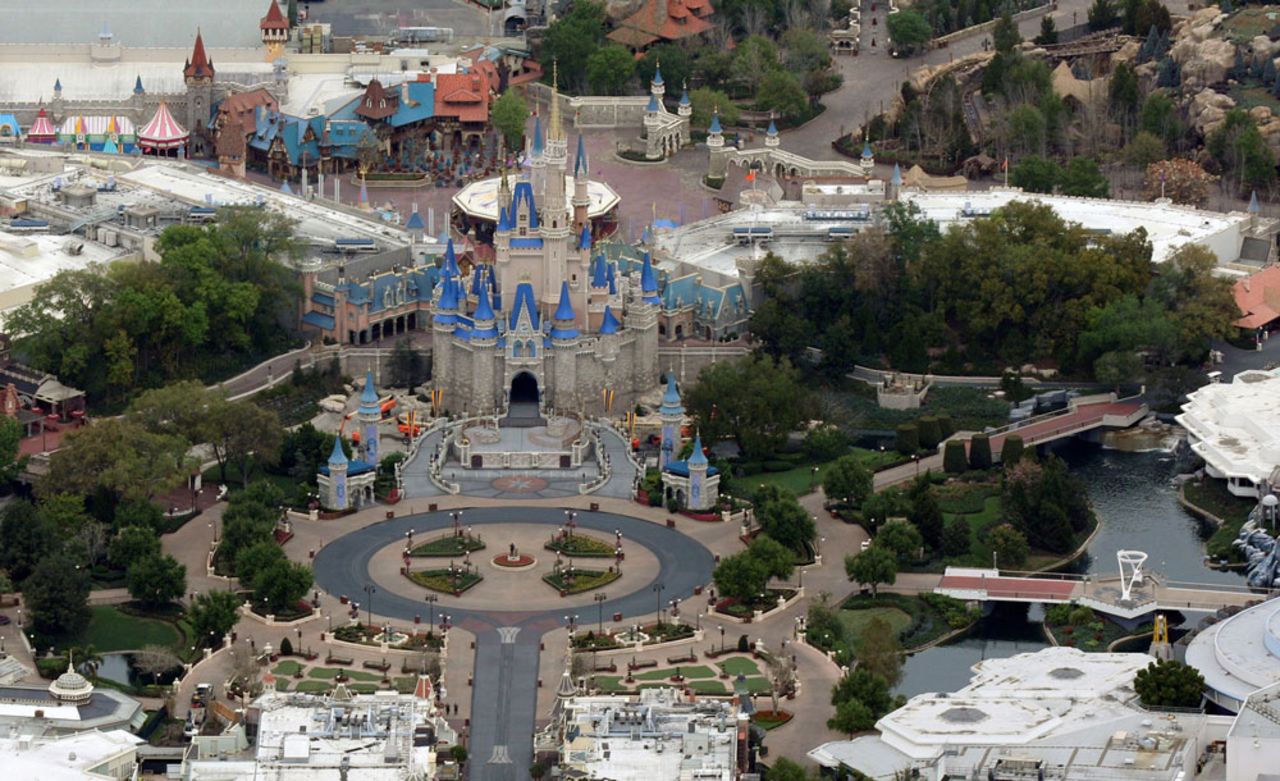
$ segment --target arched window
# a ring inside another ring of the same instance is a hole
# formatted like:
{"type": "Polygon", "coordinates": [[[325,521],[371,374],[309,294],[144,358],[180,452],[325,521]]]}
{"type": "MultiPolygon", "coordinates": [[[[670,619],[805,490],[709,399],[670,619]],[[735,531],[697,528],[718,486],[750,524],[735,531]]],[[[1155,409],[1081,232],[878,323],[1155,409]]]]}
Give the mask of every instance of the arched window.
{"type": "Polygon", "coordinates": [[[513,345],[513,357],[519,358],[522,357],[523,351],[523,347],[521,342],[517,341],[513,345]]]}

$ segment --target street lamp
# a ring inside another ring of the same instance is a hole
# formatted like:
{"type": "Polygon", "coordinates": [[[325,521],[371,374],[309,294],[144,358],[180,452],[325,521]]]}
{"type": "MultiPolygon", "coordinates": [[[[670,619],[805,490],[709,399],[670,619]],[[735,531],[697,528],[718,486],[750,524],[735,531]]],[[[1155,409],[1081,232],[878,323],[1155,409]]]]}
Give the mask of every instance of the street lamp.
{"type": "Polygon", "coordinates": [[[430,594],[425,597],[425,601],[429,604],[429,634],[434,632],[434,614],[435,606],[439,598],[437,594],[430,594]]]}
{"type": "Polygon", "coordinates": [[[372,596],[376,591],[376,587],[371,584],[367,584],[363,589],[367,596],[368,625],[372,628],[372,596]]]}
{"type": "Polygon", "coordinates": [[[461,518],[463,511],[458,510],[450,512],[450,515],[453,521],[453,532],[455,537],[461,536],[460,518],[461,518]]]}
{"type": "Polygon", "coordinates": [[[725,628],[722,624],[719,629],[721,640],[721,653],[724,653],[726,647],[725,644],[725,628]]]}
{"type": "Polygon", "coordinates": [[[656,620],[657,626],[661,627],[662,600],[661,595],[665,588],[664,584],[656,583],[652,587],[652,591],[656,597],[657,610],[656,611],[656,620]]]}
{"type": "Polygon", "coordinates": [[[565,510],[564,513],[566,517],[566,526],[568,530],[568,536],[573,537],[573,531],[576,525],[576,518],[577,512],[569,510],[565,510]]]}
{"type": "Polygon", "coordinates": [[[919,477],[919,466],[920,460],[918,454],[913,455],[913,460],[915,464],[915,473],[916,477],[919,477]]]}
{"type": "Polygon", "coordinates": [[[572,641],[576,631],[576,624],[578,616],[574,614],[564,616],[568,626],[569,637],[572,641]]]}
{"type": "Polygon", "coordinates": [[[599,592],[594,595],[593,599],[597,603],[598,609],[598,634],[603,634],[603,604],[607,599],[607,595],[603,592],[599,592]]]}

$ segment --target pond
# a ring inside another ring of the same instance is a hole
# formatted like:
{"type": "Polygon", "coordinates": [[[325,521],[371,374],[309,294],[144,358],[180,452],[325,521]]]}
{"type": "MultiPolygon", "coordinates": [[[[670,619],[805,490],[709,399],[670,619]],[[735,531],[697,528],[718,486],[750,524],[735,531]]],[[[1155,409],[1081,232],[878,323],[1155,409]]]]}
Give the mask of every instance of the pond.
{"type": "MultiPolygon", "coordinates": [[[[1132,453],[1108,450],[1084,442],[1073,442],[1054,450],[1084,482],[1101,526],[1086,555],[1074,564],[1073,571],[1112,576],[1117,572],[1116,551],[1123,549],[1146,551],[1149,555],[1147,567],[1173,580],[1241,585],[1243,580],[1239,573],[1212,570],[1204,564],[1204,546],[1200,521],[1178,505],[1176,489],[1172,482],[1176,472],[1172,455],[1164,452],[1132,453]]],[[[1041,631],[1042,606],[997,605],[969,634],[949,644],[924,651],[905,660],[903,680],[895,691],[909,696],[930,691],[953,691],[969,683],[971,665],[978,661],[1038,650],[1048,644],[1041,631]]]]}
{"type": "Polygon", "coordinates": [[[108,653],[101,655],[101,660],[97,668],[96,677],[114,682],[123,686],[138,687],[155,684],[169,684],[180,674],[182,669],[180,664],[154,678],[150,673],[143,673],[138,667],[133,653],[108,653]]]}

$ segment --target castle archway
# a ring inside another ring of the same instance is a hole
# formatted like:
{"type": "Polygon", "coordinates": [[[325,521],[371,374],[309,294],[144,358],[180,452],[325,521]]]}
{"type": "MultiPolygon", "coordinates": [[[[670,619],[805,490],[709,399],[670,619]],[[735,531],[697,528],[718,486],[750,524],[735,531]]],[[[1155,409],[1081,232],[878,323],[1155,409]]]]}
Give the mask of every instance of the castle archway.
{"type": "Polygon", "coordinates": [[[509,399],[512,405],[528,403],[537,404],[539,399],[538,381],[532,373],[525,371],[515,375],[512,380],[509,399]]]}

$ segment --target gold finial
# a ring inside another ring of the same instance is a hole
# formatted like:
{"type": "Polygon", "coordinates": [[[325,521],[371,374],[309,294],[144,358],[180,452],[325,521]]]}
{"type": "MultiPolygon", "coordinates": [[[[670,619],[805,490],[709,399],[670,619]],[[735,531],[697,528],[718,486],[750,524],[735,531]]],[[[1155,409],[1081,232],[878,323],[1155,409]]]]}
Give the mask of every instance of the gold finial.
{"type": "Polygon", "coordinates": [[[561,125],[561,114],[558,96],[558,59],[553,62],[553,72],[551,96],[550,119],[550,127],[548,133],[548,139],[563,140],[563,133],[561,125]]]}

